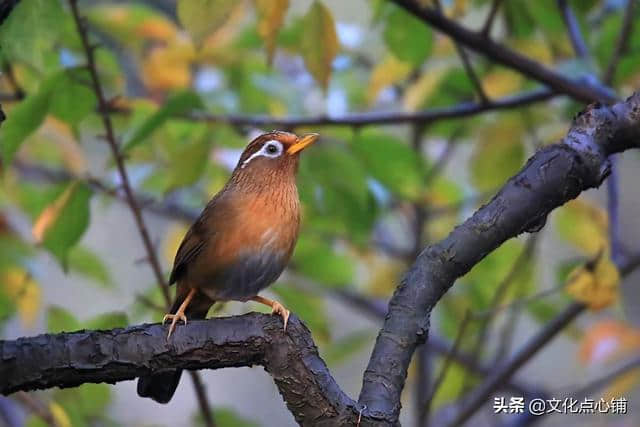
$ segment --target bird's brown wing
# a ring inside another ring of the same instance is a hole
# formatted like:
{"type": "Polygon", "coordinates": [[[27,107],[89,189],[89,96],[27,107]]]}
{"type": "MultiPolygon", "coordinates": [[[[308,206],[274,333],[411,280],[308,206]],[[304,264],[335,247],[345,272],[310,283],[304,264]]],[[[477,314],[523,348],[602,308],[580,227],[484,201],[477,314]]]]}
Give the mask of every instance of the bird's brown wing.
{"type": "Polygon", "coordinates": [[[189,262],[193,261],[202,250],[206,242],[202,225],[200,219],[194,223],[185,236],[178,250],[174,261],[174,265],[169,280],[169,284],[172,284],[179,280],[183,275],[189,262]]]}

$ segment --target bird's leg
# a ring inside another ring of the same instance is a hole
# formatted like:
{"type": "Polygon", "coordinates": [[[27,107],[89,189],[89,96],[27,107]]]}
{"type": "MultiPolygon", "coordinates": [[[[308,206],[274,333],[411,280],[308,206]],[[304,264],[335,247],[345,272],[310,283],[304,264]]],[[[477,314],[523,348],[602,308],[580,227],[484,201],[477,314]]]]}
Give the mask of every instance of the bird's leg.
{"type": "Polygon", "coordinates": [[[282,304],[277,301],[273,300],[260,296],[254,296],[252,300],[268,306],[272,308],[272,314],[278,314],[282,317],[284,324],[284,330],[286,331],[288,320],[290,315],[290,311],[283,306],[282,304]]]}
{"type": "Polygon", "coordinates": [[[197,291],[194,287],[189,292],[186,297],[182,303],[179,307],[175,314],[166,314],[163,319],[162,323],[164,324],[168,318],[172,320],[167,337],[167,341],[175,329],[177,321],[182,320],[186,326],[187,322],[187,318],[184,313],[187,307],[197,291]]]}

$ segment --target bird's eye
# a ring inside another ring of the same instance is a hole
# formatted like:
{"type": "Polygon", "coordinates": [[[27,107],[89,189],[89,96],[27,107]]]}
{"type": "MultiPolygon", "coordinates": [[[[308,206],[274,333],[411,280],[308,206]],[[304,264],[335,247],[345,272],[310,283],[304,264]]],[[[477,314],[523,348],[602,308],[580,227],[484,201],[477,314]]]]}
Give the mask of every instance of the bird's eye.
{"type": "Polygon", "coordinates": [[[271,154],[275,154],[278,152],[278,148],[277,146],[273,144],[268,144],[266,148],[267,153],[271,154]]]}

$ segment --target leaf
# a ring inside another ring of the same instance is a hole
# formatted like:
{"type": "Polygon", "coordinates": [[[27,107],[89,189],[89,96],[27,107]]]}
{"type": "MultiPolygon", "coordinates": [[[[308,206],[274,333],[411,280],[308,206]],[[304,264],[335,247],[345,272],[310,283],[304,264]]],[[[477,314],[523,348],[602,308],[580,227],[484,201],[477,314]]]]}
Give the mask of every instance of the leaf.
{"type": "Polygon", "coordinates": [[[52,333],[69,332],[81,329],[80,322],[70,312],[63,308],[58,306],[50,306],[46,315],[48,332],[52,333]]]}
{"type": "Polygon", "coordinates": [[[53,83],[51,89],[51,95],[49,109],[50,113],[71,125],[76,124],[86,117],[90,113],[95,109],[97,102],[94,92],[82,82],[89,81],[89,76],[86,70],[73,69],[62,73],[53,83]]]}
{"type": "Polygon", "coordinates": [[[45,54],[50,52],[54,46],[61,31],[61,24],[65,19],[65,15],[59,0],[22,0],[16,4],[14,9],[0,28],[0,44],[3,56],[11,62],[16,61],[25,62],[38,69],[42,68],[44,62],[45,54]]]}
{"type": "Polygon", "coordinates": [[[177,12],[178,18],[182,26],[186,29],[197,44],[201,44],[204,39],[211,34],[224,25],[238,2],[234,0],[179,0],[177,4],[177,12]]]}
{"type": "Polygon", "coordinates": [[[403,102],[405,110],[410,111],[417,111],[424,103],[428,101],[432,94],[437,90],[448,70],[447,67],[442,66],[440,67],[435,67],[427,72],[422,74],[417,80],[407,87],[404,93],[403,102]]]}
{"type": "Polygon", "coordinates": [[[75,246],[69,250],[67,260],[69,269],[74,273],[79,274],[91,279],[104,288],[113,288],[113,281],[110,272],[98,255],[86,247],[80,246],[75,246]]]}
{"type": "Polygon", "coordinates": [[[140,144],[154,132],[159,127],[163,124],[170,118],[186,113],[193,109],[202,108],[202,102],[199,96],[192,91],[182,91],[170,96],[166,103],[159,109],[145,120],[133,133],[124,145],[123,149],[125,152],[140,144]]]}
{"type": "Polygon", "coordinates": [[[170,191],[180,187],[188,186],[196,182],[202,175],[209,161],[209,154],[211,147],[208,129],[205,125],[201,129],[192,124],[189,126],[190,130],[186,135],[180,151],[173,156],[172,161],[166,174],[167,182],[167,187],[164,191],[170,191]]]}
{"type": "Polygon", "coordinates": [[[566,292],[576,300],[585,304],[592,310],[600,310],[611,305],[617,301],[619,296],[619,282],[620,276],[617,268],[608,255],[600,254],[595,261],[591,261],[586,264],[576,268],[568,277],[566,285],[566,292]]]}
{"type": "Polygon", "coordinates": [[[193,64],[196,58],[196,53],[189,39],[177,38],[170,43],[152,47],[142,64],[142,77],[146,86],[151,90],[156,91],[165,91],[177,89],[182,89],[191,85],[193,64]]]}
{"type": "Polygon", "coordinates": [[[115,328],[122,328],[127,326],[129,322],[126,313],[122,312],[115,311],[101,314],[88,320],[84,325],[86,329],[95,330],[107,330],[115,328]]]}
{"type": "Polygon", "coordinates": [[[410,63],[414,66],[419,66],[430,55],[433,45],[433,35],[429,27],[421,20],[410,13],[399,7],[394,7],[387,18],[384,33],[383,32],[384,41],[391,51],[399,60],[410,63]]]}
{"type": "Polygon", "coordinates": [[[362,132],[355,139],[351,146],[353,150],[366,166],[367,171],[377,180],[399,196],[413,200],[417,200],[423,188],[423,167],[421,157],[408,146],[392,136],[387,134],[370,132],[362,132]]]}
{"type": "Polygon", "coordinates": [[[32,233],[35,239],[51,252],[66,269],[68,252],[80,239],[84,233],[89,223],[89,203],[92,193],[86,184],[75,181],[68,185],[62,194],[41,212],[32,229],[32,233]]]}
{"type": "Polygon", "coordinates": [[[11,267],[1,274],[3,287],[2,292],[17,309],[23,324],[29,328],[33,327],[38,316],[42,302],[42,292],[39,285],[27,271],[17,267],[11,267]]]}
{"type": "Polygon", "coordinates": [[[340,287],[350,283],[353,277],[354,271],[354,264],[352,259],[345,255],[339,254],[328,245],[319,239],[303,235],[298,240],[293,257],[293,264],[297,270],[324,285],[335,287],[340,287]]]}
{"type": "Polygon", "coordinates": [[[411,69],[410,64],[399,60],[392,56],[387,56],[384,60],[378,63],[374,68],[371,74],[367,91],[367,101],[369,105],[373,105],[376,101],[381,91],[388,86],[402,80],[408,76],[411,69]]]}
{"type": "Polygon", "coordinates": [[[524,80],[521,74],[510,70],[498,70],[491,72],[484,76],[481,83],[484,91],[489,98],[497,98],[517,92],[521,87],[524,80]]]}
{"type": "Polygon", "coordinates": [[[329,10],[320,1],[315,0],[304,18],[304,29],[301,35],[300,45],[301,53],[307,69],[325,91],[327,89],[332,69],[332,64],[339,48],[339,44],[333,18],[329,10]]]}
{"type": "Polygon", "coordinates": [[[583,199],[578,199],[570,202],[558,209],[554,216],[554,224],[560,236],[567,240],[583,253],[588,256],[594,256],[601,250],[609,247],[608,228],[608,220],[606,212],[601,208],[593,203],[583,199]]]}
{"type": "Polygon", "coordinates": [[[72,427],[71,421],[65,410],[60,405],[55,402],[49,402],[49,410],[54,421],[56,426],[61,427],[72,427]]]}
{"type": "MultiPolygon", "coordinates": [[[[51,94],[51,85],[48,81],[44,81],[41,85],[38,91],[29,95],[15,107],[7,112],[7,118],[0,128],[2,157],[3,162],[6,167],[11,163],[15,154],[25,139],[41,125],[47,113],[51,94]]],[[[19,6],[24,5],[22,2],[19,6]]]]}
{"type": "Polygon", "coordinates": [[[259,20],[258,21],[258,33],[262,38],[266,47],[268,64],[272,63],[276,45],[276,40],[279,32],[283,25],[285,16],[289,5],[289,0],[255,0],[256,7],[258,11],[259,20]]]}
{"type": "Polygon", "coordinates": [[[521,168],[524,162],[525,151],[522,141],[522,135],[524,128],[520,116],[514,115],[500,115],[500,118],[480,130],[471,161],[472,184],[480,191],[490,191],[501,185],[521,168]]]}

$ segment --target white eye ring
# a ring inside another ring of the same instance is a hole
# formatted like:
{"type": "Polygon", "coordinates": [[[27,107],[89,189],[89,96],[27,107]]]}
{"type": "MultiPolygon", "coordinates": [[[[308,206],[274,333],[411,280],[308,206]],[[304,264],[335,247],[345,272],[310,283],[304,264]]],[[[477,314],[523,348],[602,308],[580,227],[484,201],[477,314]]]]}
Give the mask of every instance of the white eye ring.
{"type": "Polygon", "coordinates": [[[242,169],[252,160],[256,157],[261,156],[272,158],[277,158],[282,154],[283,150],[283,146],[279,141],[275,140],[269,140],[263,144],[260,150],[259,150],[253,154],[242,163],[242,169]]]}

